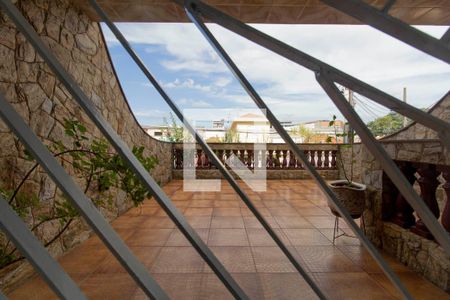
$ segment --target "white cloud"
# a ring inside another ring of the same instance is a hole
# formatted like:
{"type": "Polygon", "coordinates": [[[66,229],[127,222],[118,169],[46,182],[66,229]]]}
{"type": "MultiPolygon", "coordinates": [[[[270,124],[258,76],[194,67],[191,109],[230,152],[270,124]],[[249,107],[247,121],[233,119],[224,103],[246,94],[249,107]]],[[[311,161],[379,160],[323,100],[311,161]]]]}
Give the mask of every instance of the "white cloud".
{"type": "MultiPolygon", "coordinates": [[[[259,29],[302,51],[346,72],[399,98],[403,87],[408,87],[409,103],[419,107],[427,107],[438,100],[447,91],[450,84],[450,72],[448,65],[367,26],[343,25],[336,26],[318,25],[254,25],[259,29]]],[[[258,91],[273,107],[273,111],[285,115],[327,116],[334,108],[317,83],[312,72],[216,25],[207,25],[252,84],[258,84],[258,91]]],[[[248,105],[252,103],[243,90],[235,91],[229,89],[231,74],[193,24],[120,24],[119,27],[130,42],[149,45],[152,52],[156,48],[163,49],[170,56],[159,64],[172,71],[187,72],[210,78],[212,87],[199,85],[198,89],[236,105],[248,105]]],[[[419,27],[438,38],[445,32],[446,28],[440,27],[419,27]]],[[[114,43],[114,37],[105,29],[106,40],[114,43]]],[[[191,81],[191,88],[195,88],[196,83],[191,81]]],[[[190,83],[181,81],[181,85],[190,83]]]]}
{"type": "Polygon", "coordinates": [[[212,107],[211,103],[201,100],[196,100],[190,99],[182,98],[178,100],[176,100],[177,104],[184,107],[185,108],[208,108],[212,107]]]}
{"type": "Polygon", "coordinates": [[[202,85],[195,82],[194,79],[190,78],[186,79],[187,80],[182,81],[177,78],[174,81],[166,83],[161,82],[161,85],[166,88],[184,88],[197,90],[205,92],[207,92],[211,91],[211,86],[207,85],[202,85]]]}
{"type": "Polygon", "coordinates": [[[153,110],[137,110],[133,111],[134,115],[137,117],[154,118],[158,118],[167,113],[167,112],[155,109],[151,109],[153,110]]]}
{"type": "Polygon", "coordinates": [[[229,85],[232,81],[232,79],[228,77],[219,77],[214,81],[214,85],[215,85],[219,87],[225,87],[229,85]]]}

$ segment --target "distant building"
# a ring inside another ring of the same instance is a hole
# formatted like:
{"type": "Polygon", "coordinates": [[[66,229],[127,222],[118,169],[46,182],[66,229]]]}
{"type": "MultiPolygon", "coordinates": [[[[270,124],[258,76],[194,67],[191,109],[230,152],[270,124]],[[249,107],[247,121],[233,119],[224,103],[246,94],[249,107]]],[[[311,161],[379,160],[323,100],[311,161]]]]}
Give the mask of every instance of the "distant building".
{"type": "Polygon", "coordinates": [[[239,142],[244,143],[267,143],[271,142],[270,135],[271,127],[269,121],[264,117],[266,116],[250,113],[248,113],[237,118],[233,120],[229,129],[235,132],[239,135],[239,142]]]}
{"type": "MultiPolygon", "coordinates": [[[[212,143],[225,141],[227,132],[232,131],[236,136],[236,140],[242,143],[284,143],[284,141],[271,125],[264,115],[249,113],[238,117],[233,120],[229,128],[226,128],[224,119],[214,121],[208,126],[200,126],[196,127],[198,134],[206,141],[212,143]]],[[[280,122],[283,127],[290,135],[294,142],[299,143],[309,142],[310,143],[326,143],[329,136],[334,137],[336,133],[340,134],[344,132],[345,122],[338,120],[335,121],[335,126],[329,126],[329,120],[318,120],[304,123],[295,123],[291,121],[280,122]],[[308,133],[308,137],[305,137],[300,129],[302,126],[308,133]]],[[[144,130],[153,137],[162,140],[168,140],[167,134],[168,130],[168,126],[143,126],[144,130]]],[[[343,142],[343,138],[339,138],[337,142],[343,142]]],[[[332,142],[337,141],[333,137],[332,142]]]]}
{"type": "Polygon", "coordinates": [[[167,132],[168,126],[164,125],[144,125],[142,127],[146,133],[155,138],[161,140],[167,140],[167,132]]]}

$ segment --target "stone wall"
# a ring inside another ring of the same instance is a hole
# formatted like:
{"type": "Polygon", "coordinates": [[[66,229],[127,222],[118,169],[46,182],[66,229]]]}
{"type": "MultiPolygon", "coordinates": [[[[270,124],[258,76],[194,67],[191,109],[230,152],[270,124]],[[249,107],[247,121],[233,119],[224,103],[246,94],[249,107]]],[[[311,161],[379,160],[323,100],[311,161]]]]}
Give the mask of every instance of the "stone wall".
{"type": "MultiPolygon", "coordinates": [[[[143,145],[146,149],[146,154],[156,155],[160,163],[152,172],[153,177],[160,183],[168,182],[171,178],[171,144],[159,142],[147,135],[139,125],[131,112],[117,79],[98,24],[90,21],[88,17],[75,8],[72,1],[64,0],[21,0],[14,1],[64,67],[71,74],[98,109],[130,147],[143,145]]],[[[65,118],[78,120],[87,126],[89,137],[101,138],[102,134],[92,123],[32,47],[2,11],[0,21],[0,90],[43,142],[47,144],[58,140],[69,143],[64,134],[63,122],[65,118]]],[[[4,123],[0,121],[0,139],[2,146],[0,150],[0,186],[4,188],[13,188],[33,164],[25,159],[22,146],[4,123]]],[[[50,249],[54,255],[58,255],[87,237],[88,229],[83,222],[76,222],[60,242],[50,249]]],[[[32,176],[31,181],[23,188],[38,193],[41,201],[51,198],[55,191],[55,185],[42,170],[32,176]]],[[[102,212],[109,219],[113,219],[130,207],[131,203],[122,191],[116,191],[114,199],[114,209],[102,212]]],[[[16,271],[10,272],[3,271],[0,281],[0,289],[4,290],[23,276],[30,270],[23,263],[16,271]]]]}
{"type": "MultiPolygon", "coordinates": [[[[383,180],[390,180],[383,172],[380,164],[371,154],[365,146],[361,146],[357,160],[361,167],[360,181],[368,186],[366,197],[366,210],[364,214],[367,235],[374,244],[397,257],[402,262],[413,270],[421,274],[446,291],[450,291],[450,259],[446,257],[442,248],[435,241],[430,241],[396,225],[382,220],[382,212],[383,180]]],[[[417,123],[412,123],[400,131],[381,140],[382,145],[393,160],[406,161],[445,165],[450,165],[450,156],[439,140],[435,132],[417,123]]],[[[446,94],[428,113],[450,122],[450,95],[446,94]]],[[[437,195],[441,207],[447,200],[442,190],[438,189],[437,195]]],[[[417,183],[414,189],[418,190],[417,183]]]]}

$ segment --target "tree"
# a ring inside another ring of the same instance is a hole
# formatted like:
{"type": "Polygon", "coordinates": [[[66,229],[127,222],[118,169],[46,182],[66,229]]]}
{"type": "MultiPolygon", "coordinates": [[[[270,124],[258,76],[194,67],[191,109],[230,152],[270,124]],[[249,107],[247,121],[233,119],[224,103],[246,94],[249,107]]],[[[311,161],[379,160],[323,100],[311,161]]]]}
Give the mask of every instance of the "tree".
{"type": "Polygon", "coordinates": [[[378,118],[368,123],[367,126],[370,129],[374,136],[383,136],[391,134],[395,132],[403,127],[403,117],[397,113],[391,111],[388,115],[378,118]]]}
{"type": "Polygon", "coordinates": [[[225,143],[238,143],[240,142],[240,138],[239,133],[234,130],[230,128],[228,128],[225,133],[225,135],[222,142],[225,143]]]}
{"type": "Polygon", "coordinates": [[[170,111],[170,125],[166,117],[162,119],[167,127],[166,132],[166,134],[168,141],[173,142],[179,143],[184,141],[184,129],[182,126],[178,126],[174,116],[170,111]]]}
{"type": "Polygon", "coordinates": [[[307,143],[311,142],[312,136],[314,135],[313,131],[307,128],[303,125],[300,125],[291,131],[293,135],[296,135],[302,137],[303,141],[303,143],[307,143]]]}

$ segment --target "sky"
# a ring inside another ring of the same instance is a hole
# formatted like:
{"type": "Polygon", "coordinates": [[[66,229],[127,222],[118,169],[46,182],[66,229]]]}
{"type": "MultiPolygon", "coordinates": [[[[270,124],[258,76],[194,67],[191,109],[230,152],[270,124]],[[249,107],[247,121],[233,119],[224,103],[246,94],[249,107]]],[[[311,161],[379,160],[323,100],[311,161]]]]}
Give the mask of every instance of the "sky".
{"type": "MultiPolygon", "coordinates": [[[[356,25],[283,25],[253,24],[252,26],[396,97],[402,99],[403,86],[407,88],[407,102],[419,108],[429,108],[446,94],[450,86],[450,68],[444,63],[368,26],[356,25]]],[[[117,23],[118,27],[168,94],[182,110],[198,112],[193,118],[200,122],[228,118],[222,113],[228,110],[251,109],[257,107],[193,24],[155,23],[117,23]]],[[[329,120],[334,115],[341,116],[331,101],[318,85],[312,72],[215,24],[208,24],[208,27],[280,121],[305,122],[321,119],[329,120]]],[[[141,125],[163,125],[163,119],[169,116],[170,109],[103,23],[103,28],[108,48],[121,84],[132,109],[141,125]]],[[[356,95],[356,110],[364,121],[368,122],[390,111],[360,95],[356,95]]],[[[438,38],[446,31],[446,27],[420,26],[420,30],[438,38]]]]}

